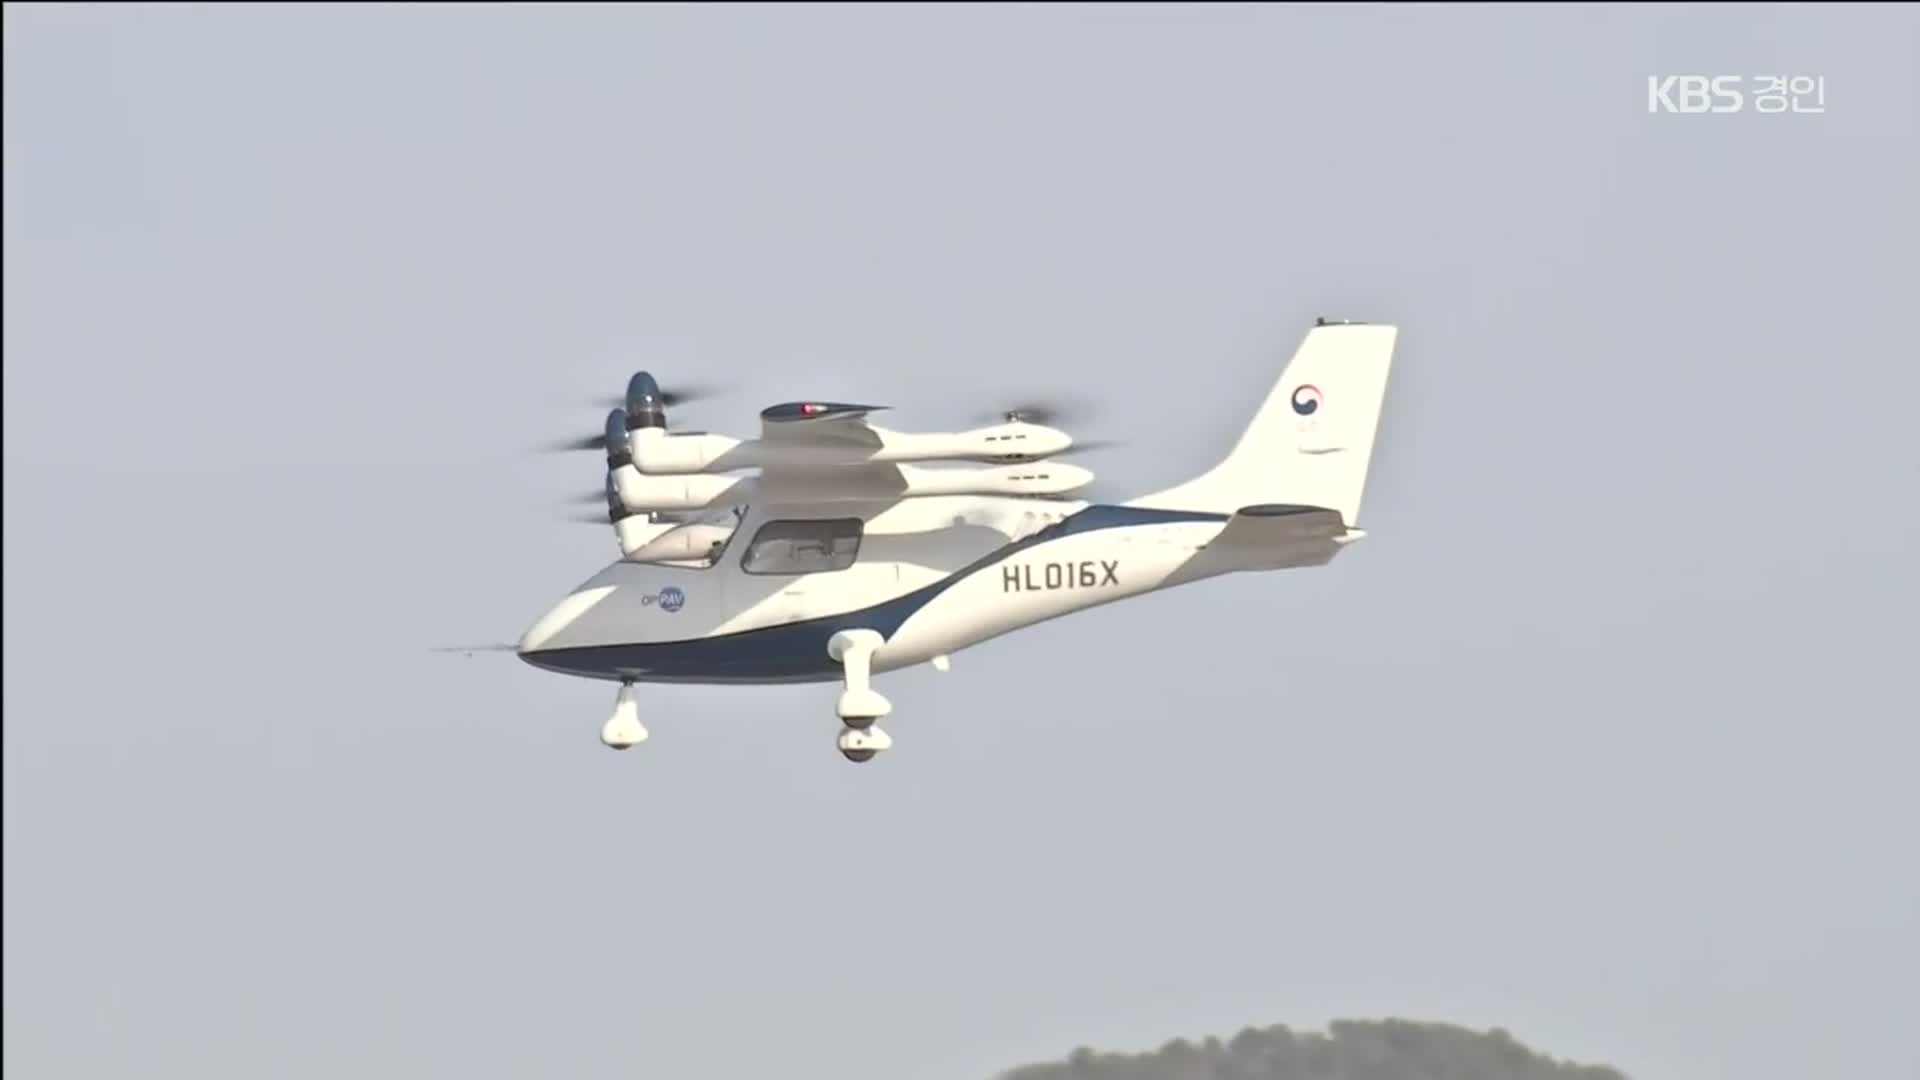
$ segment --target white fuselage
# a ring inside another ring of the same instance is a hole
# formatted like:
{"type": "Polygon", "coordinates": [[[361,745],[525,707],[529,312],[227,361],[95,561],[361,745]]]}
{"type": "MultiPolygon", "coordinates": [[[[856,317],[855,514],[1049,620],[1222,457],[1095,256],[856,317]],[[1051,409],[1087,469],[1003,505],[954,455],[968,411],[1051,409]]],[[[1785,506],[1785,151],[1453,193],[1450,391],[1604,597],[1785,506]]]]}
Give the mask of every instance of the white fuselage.
{"type": "Polygon", "coordinates": [[[948,496],[875,502],[751,507],[710,566],[617,561],[589,579],[534,625],[520,643],[520,655],[535,666],[586,677],[638,682],[766,683],[834,680],[841,673],[826,644],[839,630],[872,629],[886,640],[872,658],[875,672],[923,663],[1010,631],[1094,606],[1239,568],[1230,556],[1204,550],[1227,521],[1224,514],[977,496],[948,496]],[[761,539],[793,531],[796,524],[817,523],[836,556],[821,555],[807,535],[791,545],[761,539]]]}

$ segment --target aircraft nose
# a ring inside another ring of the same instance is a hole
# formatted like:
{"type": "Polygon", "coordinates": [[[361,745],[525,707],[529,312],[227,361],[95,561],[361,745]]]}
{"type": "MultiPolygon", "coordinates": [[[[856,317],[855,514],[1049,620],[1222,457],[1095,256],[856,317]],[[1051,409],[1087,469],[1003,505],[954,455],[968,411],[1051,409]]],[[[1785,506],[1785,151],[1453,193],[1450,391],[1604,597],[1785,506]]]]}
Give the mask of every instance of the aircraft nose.
{"type": "Polygon", "coordinates": [[[549,648],[560,647],[564,642],[567,629],[589,610],[614,591],[614,585],[584,589],[571,594],[538,619],[521,638],[516,651],[522,657],[549,648]]]}

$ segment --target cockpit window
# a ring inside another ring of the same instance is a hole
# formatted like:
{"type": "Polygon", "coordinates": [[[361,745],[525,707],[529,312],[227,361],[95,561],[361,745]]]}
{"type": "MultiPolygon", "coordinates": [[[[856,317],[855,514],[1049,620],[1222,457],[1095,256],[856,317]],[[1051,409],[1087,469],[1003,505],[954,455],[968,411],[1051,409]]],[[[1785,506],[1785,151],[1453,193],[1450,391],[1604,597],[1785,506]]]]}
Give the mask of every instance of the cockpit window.
{"type": "Polygon", "coordinates": [[[857,518],[779,520],[768,522],[758,530],[742,558],[741,567],[745,573],[771,575],[829,572],[847,569],[855,562],[863,532],[862,520],[857,518]]]}

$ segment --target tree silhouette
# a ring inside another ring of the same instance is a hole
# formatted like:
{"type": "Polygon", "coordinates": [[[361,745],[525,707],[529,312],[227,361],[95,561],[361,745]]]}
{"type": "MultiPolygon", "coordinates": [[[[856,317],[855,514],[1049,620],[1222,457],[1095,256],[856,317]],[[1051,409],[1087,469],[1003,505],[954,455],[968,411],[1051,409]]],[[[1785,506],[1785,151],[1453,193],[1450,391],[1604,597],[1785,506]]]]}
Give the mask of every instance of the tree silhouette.
{"type": "Polygon", "coordinates": [[[1145,1054],[1104,1053],[1081,1046],[1060,1062],[1025,1065],[1001,1074],[1000,1080],[1626,1080],[1625,1075],[1612,1067],[1561,1062],[1530,1050],[1503,1029],[1479,1032],[1457,1026],[1392,1019],[1375,1021],[1343,1020],[1332,1023],[1326,1032],[1293,1030],[1284,1025],[1243,1030],[1226,1042],[1210,1037],[1199,1043],[1179,1038],[1145,1054]]]}

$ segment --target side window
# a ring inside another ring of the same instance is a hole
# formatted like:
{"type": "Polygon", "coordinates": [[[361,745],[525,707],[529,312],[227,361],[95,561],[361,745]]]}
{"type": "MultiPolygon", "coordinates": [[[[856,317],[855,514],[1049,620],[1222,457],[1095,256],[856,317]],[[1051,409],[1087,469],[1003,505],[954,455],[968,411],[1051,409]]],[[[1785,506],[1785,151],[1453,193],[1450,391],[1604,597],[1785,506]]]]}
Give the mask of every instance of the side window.
{"type": "Polygon", "coordinates": [[[845,570],[854,564],[860,544],[864,524],[859,518],[778,520],[769,522],[758,530],[742,558],[741,567],[745,573],[769,575],[814,573],[845,570]]]}

